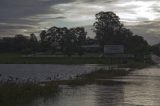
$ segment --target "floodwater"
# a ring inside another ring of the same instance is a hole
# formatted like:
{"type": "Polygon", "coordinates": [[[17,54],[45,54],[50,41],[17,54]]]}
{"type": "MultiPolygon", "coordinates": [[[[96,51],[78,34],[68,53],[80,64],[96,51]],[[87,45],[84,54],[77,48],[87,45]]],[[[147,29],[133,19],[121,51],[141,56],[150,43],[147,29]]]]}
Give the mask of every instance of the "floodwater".
{"type": "Polygon", "coordinates": [[[103,68],[106,66],[98,65],[93,65],[89,64],[83,65],[63,65],[45,64],[0,64],[0,80],[6,81],[7,79],[11,79],[16,80],[14,79],[21,81],[29,81],[27,80],[34,81],[40,81],[57,80],[63,80],[73,78],[78,75],[88,73],[92,71],[96,70],[103,67],[103,68]]]}
{"type": "MultiPolygon", "coordinates": [[[[148,68],[134,71],[127,76],[123,77],[118,77],[111,79],[106,79],[106,81],[110,81],[111,82],[105,85],[96,85],[96,84],[80,86],[73,87],[65,85],[60,87],[62,90],[60,92],[56,97],[52,98],[40,98],[36,100],[28,105],[21,105],[24,106],[160,106],[160,65],[159,65],[148,68]]],[[[78,73],[85,73],[89,71],[85,71],[89,69],[91,70],[96,68],[98,66],[94,65],[84,65],[68,66],[64,66],[67,71],[67,72],[63,71],[62,70],[59,65],[55,66],[50,65],[46,65],[46,67],[50,66],[49,67],[54,69],[60,69],[57,71],[61,72],[60,71],[64,72],[68,74],[73,72],[75,76],[76,74],[72,71],[75,70],[76,72],[80,70],[82,71],[78,73]],[[69,67],[70,68],[74,69],[71,71],[69,71],[69,67]]],[[[49,69],[43,72],[42,71],[43,70],[42,66],[40,65],[35,66],[36,67],[40,66],[42,69],[39,70],[42,70],[37,72],[42,72],[41,75],[42,74],[46,72],[53,72],[49,69]]],[[[22,70],[22,72],[27,71],[31,68],[22,70]]],[[[14,65],[10,65],[11,67],[9,68],[13,69],[14,65]]],[[[4,66],[3,67],[3,69],[7,68],[3,65],[1,65],[0,67],[4,66]]],[[[19,70],[14,70],[12,71],[17,71],[18,74],[20,70],[18,69],[19,70]]],[[[32,70],[28,72],[37,73],[32,70]]],[[[7,72],[2,73],[7,75],[7,72]]],[[[19,67],[23,67],[21,66],[16,66],[19,67]]],[[[28,74],[27,72],[25,73],[28,74]]]]}
{"type": "Polygon", "coordinates": [[[107,79],[111,81],[111,84],[103,85],[89,85],[74,87],[66,86],[62,86],[62,90],[58,96],[54,98],[51,98],[45,101],[42,99],[40,99],[36,101],[29,106],[160,106],[160,66],[155,66],[150,68],[139,70],[132,72],[129,76],[113,78],[114,79],[107,79]],[[114,85],[115,82],[120,82],[115,84],[114,85]]]}

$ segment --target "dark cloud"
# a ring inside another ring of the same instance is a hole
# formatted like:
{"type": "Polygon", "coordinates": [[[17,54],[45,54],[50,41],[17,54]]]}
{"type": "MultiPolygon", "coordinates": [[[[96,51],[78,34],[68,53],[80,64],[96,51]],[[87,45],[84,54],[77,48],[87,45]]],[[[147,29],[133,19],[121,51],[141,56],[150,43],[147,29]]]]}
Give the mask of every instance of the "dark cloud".
{"type": "MultiPolygon", "coordinates": [[[[37,20],[27,19],[27,17],[35,16],[41,14],[51,14],[49,13],[55,14],[59,13],[59,11],[55,9],[50,10],[50,7],[57,4],[72,2],[74,0],[0,0],[0,26],[1,36],[2,36],[7,35],[8,35],[7,31],[9,31],[11,30],[13,33],[13,34],[18,31],[16,30],[22,29],[26,29],[31,28],[30,26],[34,25],[36,26],[38,22],[42,20],[39,20],[38,21],[38,16],[37,19],[37,20]],[[3,35],[2,34],[2,32],[4,32],[7,32],[6,33],[3,33],[3,35]],[[1,23],[5,23],[6,24],[1,24],[1,23]],[[4,31],[5,29],[6,31],[4,31]]],[[[64,18],[62,17],[55,17],[55,19],[60,18],[64,18]]],[[[54,19],[53,17],[52,19],[54,19]]]]}
{"type": "MultiPolygon", "coordinates": [[[[64,3],[70,0],[66,0],[59,2],[61,1],[55,0],[50,0],[52,1],[48,0],[1,0],[0,3],[0,13],[4,15],[1,15],[0,19],[9,18],[16,18],[29,16],[37,14],[40,14],[48,12],[48,8],[52,5],[54,5],[60,3],[64,3]]],[[[55,10],[54,12],[56,12],[55,10]]]]}

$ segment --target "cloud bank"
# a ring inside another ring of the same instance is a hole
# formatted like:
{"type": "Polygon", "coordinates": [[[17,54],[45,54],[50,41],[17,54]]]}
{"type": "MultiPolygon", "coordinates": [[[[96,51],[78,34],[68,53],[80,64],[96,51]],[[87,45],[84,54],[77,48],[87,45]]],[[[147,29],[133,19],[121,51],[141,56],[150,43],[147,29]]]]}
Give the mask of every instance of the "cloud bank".
{"type": "Polygon", "coordinates": [[[57,26],[64,27],[62,26],[71,27],[82,26],[86,26],[87,30],[90,31],[89,34],[90,36],[94,36],[88,26],[90,26],[94,23],[95,19],[94,15],[99,12],[102,11],[112,11],[116,13],[121,19],[122,22],[135,33],[140,35],[147,39],[150,44],[154,44],[160,42],[160,32],[158,28],[160,23],[160,1],[158,0],[1,0],[0,3],[0,15],[1,13],[0,20],[0,36],[12,36],[18,33],[27,34],[34,32],[36,33],[37,32],[43,29],[46,29],[52,26],[57,26]]]}

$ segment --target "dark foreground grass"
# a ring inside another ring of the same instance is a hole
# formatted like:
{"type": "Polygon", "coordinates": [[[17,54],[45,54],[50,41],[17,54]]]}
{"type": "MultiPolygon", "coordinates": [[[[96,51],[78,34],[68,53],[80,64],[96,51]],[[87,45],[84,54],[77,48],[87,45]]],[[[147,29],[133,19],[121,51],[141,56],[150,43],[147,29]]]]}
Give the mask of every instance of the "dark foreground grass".
{"type": "Polygon", "coordinates": [[[41,97],[48,97],[56,95],[59,90],[58,86],[53,84],[48,84],[42,85],[35,83],[30,82],[24,83],[7,82],[1,82],[0,85],[0,106],[21,106],[23,104],[28,104],[37,99],[41,97]]]}

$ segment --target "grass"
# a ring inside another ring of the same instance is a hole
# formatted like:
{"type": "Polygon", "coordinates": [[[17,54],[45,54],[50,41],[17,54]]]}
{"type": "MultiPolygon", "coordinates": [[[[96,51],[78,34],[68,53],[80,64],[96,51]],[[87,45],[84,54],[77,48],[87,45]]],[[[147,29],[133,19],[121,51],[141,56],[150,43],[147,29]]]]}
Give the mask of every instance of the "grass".
{"type": "Polygon", "coordinates": [[[56,95],[59,90],[58,86],[53,84],[46,84],[42,86],[37,83],[28,82],[24,83],[8,82],[1,82],[0,85],[0,106],[19,106],[23,104],[27,104],[30,103],[36,99],[42,97],[48,97],[56,95]]]}
{"type": "Polygon", "coordinates": [[[55,84],[66,85],[76,86],[79,85],[94,84],[106,83],[106,80],[102,80],[104,79],[108,79],[118,76],[125,76],[129,74],[132,70],[130,69],[131,70],[119,69],[113,69],[109,70],[102,69],[98,70],[97,70],[87,74],[83,74],[79,76],[76,77],[76,78],[69,80],[52,81],[50,82],[54,84],[57,83],[55,84]]]}
{"type": "MultiPolygon", "coordinates": [[[[52,57],[23,57],[22,55],[18,54],[0,54],[0,64],[114,64],[123,65],[123,63],[124,59],[120,58],[115,58],[99,57],[84,57],[84,56],[82,57],[78,56],[74,57],[60,56],[61,57],[56,56],[52,57]]],[[[143,65],[143,61],[141,61],[133,59],[127,59],[127,61],[128,61],[126,65],[131,66],[136,66],[134,67],[138,66],[143,65]],[[140,64],[137,64],[138,63],[140,64]]],[[[145,63],[144,65],[146,65],[145,63]]]]}
{"type": "MultiPolygon", "coordinates": [[[[0,57],[0,64],[105,64],[110,62],[109,60],[105,58],[93,57],[66,57],[68,56],[60,57],[22,57],[21,55],[15,54],[1,54],[0,57]]],[[[121,62],[117,59],[117,60],[114,61],[117,63],[121,62]]]]}

